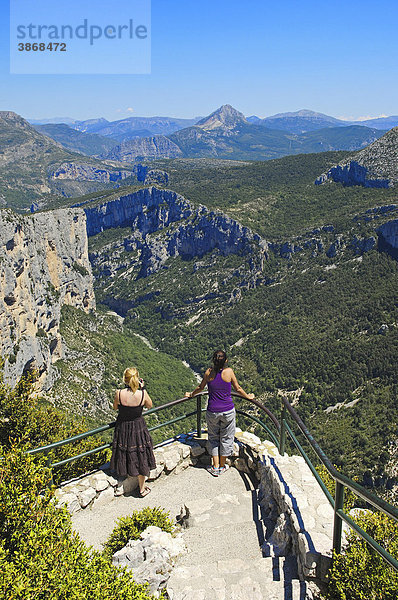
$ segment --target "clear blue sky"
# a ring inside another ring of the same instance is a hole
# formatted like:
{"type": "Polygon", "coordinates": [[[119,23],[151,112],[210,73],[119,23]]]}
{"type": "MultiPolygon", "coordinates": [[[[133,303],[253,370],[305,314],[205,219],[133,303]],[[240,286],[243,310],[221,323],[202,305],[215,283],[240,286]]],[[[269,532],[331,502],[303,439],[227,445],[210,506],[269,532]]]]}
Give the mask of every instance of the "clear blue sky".
{"type": "MultiPolygon", "coordinates": [[[[152,0],[152,66],[150,75],[9,75],[9,6],[7,1],[1,0],[0,110],[12,110],[28,118],[63,116],[84,119],[103,116],[111,121],[129,116],[151,116],[158,115],[188,117],[208,114],[222,104],[229,103],[247,115],[267,116],[276,113],[306,108],[340,117],[360,117],[398,114],[398,3],[394,0],[337,0],[333,3],[320,0],[248,0],[241,2],[234,0],[152,0]]],[[[118,10],[115,2],[115,19],[118,10]]]]}

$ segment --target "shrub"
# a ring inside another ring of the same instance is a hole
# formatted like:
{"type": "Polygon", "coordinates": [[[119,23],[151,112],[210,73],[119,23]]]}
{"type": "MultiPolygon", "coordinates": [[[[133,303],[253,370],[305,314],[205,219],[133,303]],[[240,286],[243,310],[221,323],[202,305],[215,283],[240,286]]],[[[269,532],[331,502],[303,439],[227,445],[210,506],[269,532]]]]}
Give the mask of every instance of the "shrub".
{"type": "MultiPolygon", "coordinates": [[[[328,575],[329,582],[327,594],[328,600],[396,600],[398,587],[398,573],[388,566],[386,562],[361,538],[353,532],[348,535],[348,543],[343,554],[334,556],[333,566],[328,575]]],[[[359,526],[363,529],[394,557],[398,559],[398,523],[394,522],[385,515],[380,513],[367,513],[359,516],[355,519],[359,526]]]]}
{"type": "MultiPolygon", "coordinates": [[[[32,372],[21,378],[15,387],[11,390],[4,382],[0,363],[0,444],[3,449],[9,449],[13,443],[17,443],[26,450],[61,440],[85,431],[86,427],[83,421],[68,421],[64,414],[51,405],[42,403],[34,392],[36,374],[32,372]]],[[[58,482],[65,480],[94,468],[108,459],[108,451],[103,451],[94,455],[74,461],[61,467],[54,472],[54,480],[58,482]]],[[[100,446],[98,437],[96,438],[88,438],[75,443],[61,447],[51,452],[49,457],[53,463],[100,446]]]]}
{"type": "Polygon", "coordinates": [[[104,546],[104,556],[110,559],[114,553],[123,548],[127,543],[131,539],[135,540],[139,538],[141,533],[149,526],[156,526],[169,533],[173,533],[175,528],[169,517],[169,513],[159,507],[151,508],[147,507],[139,511],[134,511],[131,516],[119,518],[116,526],[104,546]]]}
{"type": "Polygon", "coordinates": [[[52,490],[42,493],[49,481],[49,471],[17,448],[13,448],[3,455],[0,465],[0,597],[10,600],[83,600],[150,600],[146,585],[137,585],[130,574],[113,566],[99,553],[88,548],[72,530],[70,517],[66,510],[55,509],[52,490]]]}
{"type": "MultiPolygon", "coordinates": [[[[324,465],[319,465],[316,469],[326,486],[332,497],[335,497],[335,481],[329,473],[324,465]]],[[[344,501],[344,511],[347,513],[354,507],[357,500],[357,498],[353,492],[349,489],[345,488],[344,501]]],[[[334,465],[337,470],[336,464],[334,465]]]]}

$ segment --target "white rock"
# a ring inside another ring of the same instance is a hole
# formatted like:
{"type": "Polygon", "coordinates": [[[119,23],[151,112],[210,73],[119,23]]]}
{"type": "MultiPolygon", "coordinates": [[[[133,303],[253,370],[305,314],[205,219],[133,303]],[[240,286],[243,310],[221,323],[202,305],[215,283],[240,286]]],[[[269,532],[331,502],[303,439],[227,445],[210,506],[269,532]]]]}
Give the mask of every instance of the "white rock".
{"type": "Polygon", "coordinates": [[[148,479],[148,481],[152,481],[158,478],[163,471],[164,469],[164,463],[160,464],[157,464],[155,468],[151,470],[148,479]]]}
{"type": "Polygon", "coordinates": [[[319,505],[316,510],[317,514],[322,517],[330,520],[333,519],[334,513],[333,509],[329,503],[324,503],[320,505],[319,505]]]}
{"type": "Polygon", "coordinates": [[[178,451],[180,452],[180,456],[184,459],[190,456],[191,451],[190,446],[186,444],[178,443],[176,446],[178,451]]]}
{"type": "Polygon", "coordinates": [[[246,431],[241,434],[239,434],[239,440],[251,446],[254,445],[254,446],[262,444],[261,443],[261,439],[257,436],[252,433],[246,431]]]}
{"type": "Polygon", "coordinates": [[[109,487],[100,493],[98,497],[94,499],[93,504],[93,506],[100,507],[100,506],[104,506],[108,504],[114,500],[115,496],[114,488],[110,485],[109,487]]]}
{"type": "Polygon", "coordinates": [[[194,445],[196,446],[192,446],[190,450],[191,454],[191,456],[195,458],[204,454],[206,450],[202,446],[198,445],[194,445]]]}
{"type": "Polygon", "coordinates": [[[169,451],[164,454],[164,463],[166,472],[171,472],[177,465],[180,461],[180,454],[177,449],[172,449],[174,450],[169,451]]]}
{"type": "Polygon", "coordinates": [[[109,483],[112,487],[116,487],[118,484],[119,483],[117,479],[111,475],[106,475],[107,479],[109,483]]]}
{"type": "Polygon", "coordinates": [[[157,448],[155,449],[154,450],[154,454],[156,462],[157,465],[162,464],[164,464],[164,449],[162,448],[157,448]]]}
{"type": "Polygon", "coordinates": [[[69,513],[73,514],[75,512],[79,511],[81,508],[80,503],[76,495],[71,493],[67,493],[69,494],[61,494],[61,495],[57,504],[58,507],[65,506],[69,512],[69,513]]]}
{"type": "Polygon", "coordinates": [[[78,497],[80,504],[81,507],[84,508],[89,505],[92,500],[96,497],[96,493],[95,489],[90,487],[90,488],[78,493],[78,497]]]}
{"type": "Polygon", "coordinates": [[[104,491],[104,490],[108,488],[110,484],[108,480],[108,479],[104,473],[100,472],[93,475],[89,478],[90,485],[98,492],[104,491]]]}

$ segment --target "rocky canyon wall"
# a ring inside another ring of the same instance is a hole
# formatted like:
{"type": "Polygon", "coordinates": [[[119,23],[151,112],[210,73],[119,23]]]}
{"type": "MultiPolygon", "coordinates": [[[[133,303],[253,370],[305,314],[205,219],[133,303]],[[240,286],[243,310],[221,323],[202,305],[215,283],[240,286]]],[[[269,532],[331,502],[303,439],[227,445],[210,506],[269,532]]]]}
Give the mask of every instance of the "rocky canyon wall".
{"type": "Polygon", "coordinates": [[[39,369],[42,385],[51,385],[51,365],[63,354],[59,329],[61,306],[67,304],[89,311],[95,308],[92,271],[88,256],[85,213],[80,209],[62,209],[25,216],[18,215],[5,208],[0,213],[0,353],[5,359],[5,379],[12,385],[22,373],[33,367],[39,369]]]}

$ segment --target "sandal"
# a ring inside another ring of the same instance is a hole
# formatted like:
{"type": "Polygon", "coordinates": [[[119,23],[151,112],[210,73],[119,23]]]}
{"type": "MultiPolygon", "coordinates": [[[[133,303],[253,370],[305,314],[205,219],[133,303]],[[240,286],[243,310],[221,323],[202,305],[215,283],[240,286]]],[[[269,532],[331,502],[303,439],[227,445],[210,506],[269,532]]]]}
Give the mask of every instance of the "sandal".
{"type": "Polygon", "coordinates": [[[152,490],[148,487],[145,487],[143,491],[139,491],[138,494],[140,498],[143,498],[148,495],[151,491],[152,490]]]}

